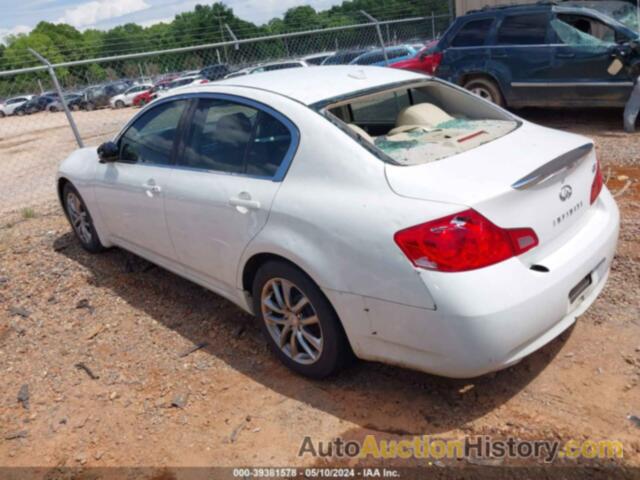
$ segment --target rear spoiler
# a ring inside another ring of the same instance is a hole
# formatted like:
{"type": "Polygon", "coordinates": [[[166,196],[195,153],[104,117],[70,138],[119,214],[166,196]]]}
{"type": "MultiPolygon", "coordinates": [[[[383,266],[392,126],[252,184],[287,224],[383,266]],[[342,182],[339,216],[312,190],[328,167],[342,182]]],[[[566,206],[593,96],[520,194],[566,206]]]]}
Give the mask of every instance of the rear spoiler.
{"type": "Polygon", "coordinates": [[[560,174],[565,171],[572,169],[585,159],[589,153],[593,150],[594,144],[588,143],[572,150],[559,156],[523,177],[510,186],[517,190],[524,190],[540,184],[560,174]]]}

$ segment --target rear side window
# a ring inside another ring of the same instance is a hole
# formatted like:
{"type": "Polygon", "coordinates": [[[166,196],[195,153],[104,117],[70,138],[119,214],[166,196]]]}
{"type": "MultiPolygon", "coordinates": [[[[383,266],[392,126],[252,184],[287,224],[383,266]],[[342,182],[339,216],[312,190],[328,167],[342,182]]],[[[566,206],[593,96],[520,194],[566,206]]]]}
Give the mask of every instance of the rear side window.
{"type": "Polygon", "coordinates": [[[191,168],[268,177],[273,177],[287,154],[292,140],[290,131],[280,120],[263,111],[243,104],[217,99],[201,99],[195,112],[192,127],[187,136],[184,153],[181,157],[180,164],[191,168]]]}
{"type": "Polygon", "coordinates": [[[493,22],[493,18],[488,18],[486,19],[469,21],[459,30],[451,43],[452,46],[457,47],[479,46],[484,45],[493,22]]]}
{"type": "Polygon", "coordinates": [[[546,35],[549,22],[549,16],[545,13],[535,14],[506,16],[498,30],[497,37],[497,43],[501,45],[533,45],[546,44],[546,35]]]}

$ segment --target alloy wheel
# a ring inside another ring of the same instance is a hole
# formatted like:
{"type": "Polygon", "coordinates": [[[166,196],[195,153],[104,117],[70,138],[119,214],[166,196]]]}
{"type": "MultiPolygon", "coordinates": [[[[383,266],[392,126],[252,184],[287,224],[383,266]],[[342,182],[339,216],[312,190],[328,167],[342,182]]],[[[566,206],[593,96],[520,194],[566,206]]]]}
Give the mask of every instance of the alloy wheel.
{"type": "Polygon", "coordinates": [[[91,243],[92,238],[90,218],[89,218],[88,213],[83,203],[77,195],[73,192],[68,192],[66,199],[67,212],[71,221],[71,223],[76,233],[83,243],[87,244],[91,243]]]}
{"type": "Polygon", "coordinates": [[[272,278],[263,286],[261,297],[261,305],[262,315],[268,331],[280,350],[295,362],[306,365],[315,363],[322,354],[323,344],[323,332],[316,311],[310,300],[299,287],[290,281],[282,278],[272,278]]]}
{"type": "Polygon", "coordinates": [[[476,95],[486,100],[488,100],[495,103],[493,96],[489,90],[481,86],[475,86],[470,89],[471,92],[476,95]]]}

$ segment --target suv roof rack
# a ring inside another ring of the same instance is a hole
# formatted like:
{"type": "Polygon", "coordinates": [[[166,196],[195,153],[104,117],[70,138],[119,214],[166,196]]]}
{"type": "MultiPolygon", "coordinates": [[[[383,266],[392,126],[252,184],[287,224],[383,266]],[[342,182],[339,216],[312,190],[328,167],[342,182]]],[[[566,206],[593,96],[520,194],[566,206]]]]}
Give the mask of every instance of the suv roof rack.
{"type": "Polygon", "coordinates": [[[529,8],[539,6],[555,6],[560,5],[563,1],[555,0],[539,0],[541,1],[524,4],[519,4],[511,3],[513,4],[495,5],[487,5],[478,9],[468,10],[465,15],[473,13],[487,12],[496,10],[497,11],[506,9],[519,8],[529,8]]]}

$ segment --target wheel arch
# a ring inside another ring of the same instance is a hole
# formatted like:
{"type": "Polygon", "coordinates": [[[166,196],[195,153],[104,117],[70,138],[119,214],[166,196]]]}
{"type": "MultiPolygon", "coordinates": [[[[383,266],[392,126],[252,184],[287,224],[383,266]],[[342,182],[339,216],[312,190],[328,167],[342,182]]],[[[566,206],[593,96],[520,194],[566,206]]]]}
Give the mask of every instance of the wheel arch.
{"type": "Polygon", "coordinates": [[[261,266],[270,261],[280,261],[288,264],[296,268],[302,272],[308,277],[321,289],[322,288],[309,272],[294,261],[280,254],[269,252],[262,252],[258,253],[254,253],[243,265],[241,277],[241,289],[251,295],[253,281],[257,272],[261,266]]]}
{"type": "Polygon", "coordinates": [[[469,71],[471,72],[466,72],[461,75],[458,80],[458,84],[463,88],[465,84],[474,79],[484,79],[488,80],[492,82],[496,85],[501,96],[503,101],[506,104],[507,97],[505,95],[505,90],[503,86],[497,76],[489,72],[483,71],[469,71]]]}
{"type": "Polygon", "coordinates": [[[57,190],[58,198],[60,202],[64,209],[63,197],[63,194],[64,188],[67,184],[71,184],[71,181],[67,178],[63,176],[62,176],[58,178],[57,183],[57,190]]]}
{"type": "Polygon", "coordinates": [[[243,265],[241,279],[242,288],[247,298],[247,303],[252,306],[252,288],[255,277],[260,267],[270,261],[279,261],[287,264],[295,268],[305,275],[308,279],[316,285],[321,293],[336,316],[339,326],[346,338],[348,347],[353,354],[354,350],[351,337],[348,333],[342,319],[338,313],[336,307],[331,300],[319,282],[303,267],[296,262],[280,254],[269,252],[254,253],[243,265]]]}

